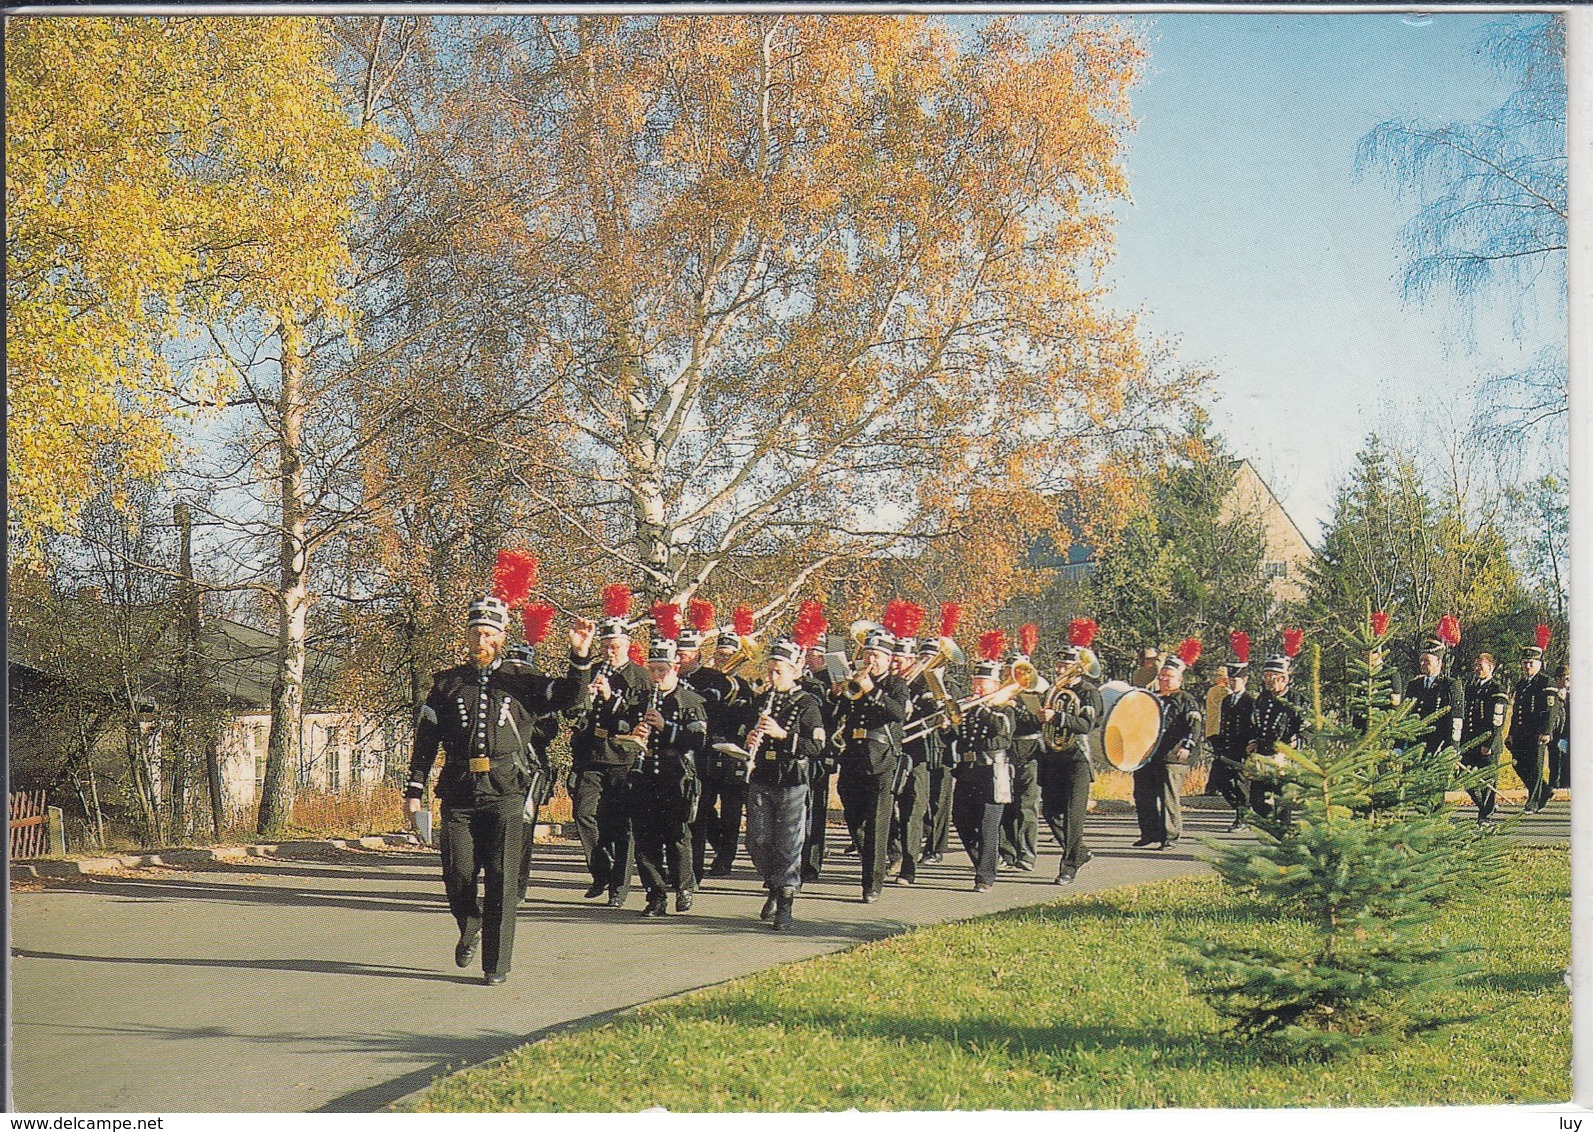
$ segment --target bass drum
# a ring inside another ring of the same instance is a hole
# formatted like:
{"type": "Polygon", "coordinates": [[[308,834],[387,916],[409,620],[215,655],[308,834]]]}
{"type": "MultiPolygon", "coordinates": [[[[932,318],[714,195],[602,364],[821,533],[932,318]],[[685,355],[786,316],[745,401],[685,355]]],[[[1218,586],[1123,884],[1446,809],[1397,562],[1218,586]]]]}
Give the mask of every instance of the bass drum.
{"type": "Polygon", "coordinates": [[[1123,681],[1110,681],[1100,686],[1103,711],[1103,746],[1106,758],[1116,770],[1128,773],[1140,768],[1154,752],[1162,730],[1161,702],[1153,693],[1123,681]]]}

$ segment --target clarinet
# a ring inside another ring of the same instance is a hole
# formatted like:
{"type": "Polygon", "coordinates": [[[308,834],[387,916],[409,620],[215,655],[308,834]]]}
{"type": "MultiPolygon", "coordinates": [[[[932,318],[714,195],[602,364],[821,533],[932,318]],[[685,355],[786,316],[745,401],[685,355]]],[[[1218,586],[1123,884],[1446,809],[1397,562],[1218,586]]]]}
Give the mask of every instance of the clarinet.
{"type": "Polygon", "coordinates": [[[754,759],[764,739],[764,733],[759,726],[764,718],[772,718],[771,713],[776,695],[776,691],[771,687],[758,716],[759,724],[755,724],[756,735],[747,745],[748,755],[754,759]]]}
{"type": "MultiPolygon", "coordinates": [[[[655,730],[649,727],[644,746],[643,758],[651,757],[654,761],[654,773],[658,772],[659,768],[658,764],[659,760],[658,741],[662,734],[662,728],[655,730]]],[[[659,711],[661,707],[662,693],[656,683],[651,690],[647,708],[643,716],[650,712],[659,711]]]]}

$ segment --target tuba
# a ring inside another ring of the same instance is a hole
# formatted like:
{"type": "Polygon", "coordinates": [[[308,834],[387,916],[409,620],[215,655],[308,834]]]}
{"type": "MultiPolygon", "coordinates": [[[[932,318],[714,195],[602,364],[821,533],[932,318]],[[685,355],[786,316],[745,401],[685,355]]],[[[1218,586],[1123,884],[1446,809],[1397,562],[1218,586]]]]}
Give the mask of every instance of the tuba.
{"type": "MultiPolygon", "coordinates": [[[[1076,715],[1083,703],[1079,695],[1066,685],[1076,678],[1082,676],[1096,677],[1099,673],[1099,663],[1092,651],[1087,648],[1081,648],[1079,657],[1059,671],[1043,702],[1043,708],[1076,715]]],[[[1053,718],[1044,722],[1041,729],[1042,739],[1047,750],[1061,750],[1063,742],[1067,736],[1053,718]]]]}

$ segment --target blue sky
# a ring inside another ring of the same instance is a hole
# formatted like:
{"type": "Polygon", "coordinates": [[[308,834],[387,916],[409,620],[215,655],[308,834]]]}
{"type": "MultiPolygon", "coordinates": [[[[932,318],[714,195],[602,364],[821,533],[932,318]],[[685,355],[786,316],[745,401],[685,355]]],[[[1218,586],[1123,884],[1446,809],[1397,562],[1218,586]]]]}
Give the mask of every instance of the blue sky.
{"type": "Polygon", "coordinates": [[[1478,345],[1467,344],[1446,306],[1408,307],[1400,301],[1398,229],[1411,210],[1380,177],[1354,178],[1354,153],[1359,138],[1381,120],[1398,117],[1433,122],[1482,116],[1509,93],[1476,50],[1481,34],[1499,13],[1439,13],[1418,17],[1395,14],[1161,14],[1138,17],[1151,49],[1150,66],[1132,101],[1138,125],[1125,161],[1134,202],[1119,207],[1118,258],[1108,274],[1120,309],[1142,309],[1147,330],[1180,339],[1179,357],[1222,374],[1213,419],[1238,455],[1253,459],[1310,539],[1330,513],[1334,487],[1371,429],[1421,434],[1436,402],[1459,397],[1468,411],[1479,378],[1536,349],[1507,340],[1502,321],[1482,316],[1478,345]]]}

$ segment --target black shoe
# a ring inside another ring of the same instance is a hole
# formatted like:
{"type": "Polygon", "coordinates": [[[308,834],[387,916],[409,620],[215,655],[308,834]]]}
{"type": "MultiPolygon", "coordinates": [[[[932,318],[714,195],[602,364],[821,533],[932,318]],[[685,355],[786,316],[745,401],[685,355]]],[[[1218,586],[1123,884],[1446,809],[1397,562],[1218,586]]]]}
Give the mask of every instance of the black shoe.
{"type": "Polygon", "coordinates": [[[783,887],[776,898],[777,904],[773,917],[772,928],[777,931],[785,930],[791,927],[793,918],[792,914],[795,895],[795,889],[788,887],[783,887]]]}
{"type": "Polygon", "coordinates": [[[914,873],[909,871],[904,871],[895,878],[895,883],[901,886],[912,886],[915,882],[916,878],[914,873]]]}
{"type": "Polygon", "coordinates": [[[820,878],[820,873],[816,870],[804,866],[801,871],[801,878],[804,883],[816,883],[820,878]]]}
{"type": "Polygon", "coordinates": [[[1158,851],[1171,849],[1178,843],[1176,838],[1171,840],[1164,840],[1154,846],[1158,851]]]}
{"type": "Polygon", "coordinates": [[[861,898],[861,902],[865,904],[871,904],[877,902],[880,898],[880,891],[865,891],[861,898]]]}
{"type": "Polygon", "coordinates": [[[645,917],[662,917],[667,915],[667,895],[662,892],[649,894],[641,915],[645,917]]]}
{"type": "Polygon", "coordinates": [[[592,899],[603,895],[607,888],[606,883],[599,881],[594,881],[583,894],[585,899],[592,899]]]}
{"type": "Polygon", "coordinates": [[[861,852],[859,848],[855,843],[847,846],[843,851],[843,855],[857,855],[861,852]]]}
{"type": "Polygon", "coordinates": [[[1077,874],[1077,868],[1069,865],[1063,865],[1053,883],[1057,885],[1067,885],[1073,883],[1077,874]]]}
{"type": "Polygon", "coordinates": [[[1228,827],[1227,832],[1232,833],[1247,831],[1249,828],[1247,824],[1241,816],[1236,816],[1230,826],[1228,827]]]}
{"type": "Polygon", "coordinates": [[[626,895],[618,892],[611,892],[607,902],[609,907],[619,907],[623,906],[626,900],[626,895]]]}
{"type": "Polygon", "coordinates": [[[709,877],[720,878],[732,876],[732,866],[730,862],[722,860],[716,860],[710,867],[706,875],[709,877]]]}
{"type": "Polygon", "coordinates": [[[993,887],[993,883],[984,881],[975,881],[973,888],[975,892],[985,892],[990,891],[993,887]]]}
{"type": "Polygon", "coordinates": [[[1018,860],[1016,866],[1019,870],[1029,872],[1035,871],[1036,863],[1035,859],[1018,860]]]}
{"type": "Polygon", "coordinates": [[[496,986],[503,985],[506,981],[506,974],[493,972],[484,974],[483,979],[484,985],[491,986],[496,986]]]}
{"type": "Polygon", "coordinates": [[[765,902],[760,912],[760,920],[767,922],[773,920],[777,911],[778,899],[777,895],[771,892],[767,897],[765,902]]]}
{"type": "Polygon", "coordinates": [[[693,893],[690,891],[681,891],[676,894],[674,908],[675,912],[680,913],[688,912],[691,908],[693,903],[693,893]]]}
{"type": "Polygon", "coordinates": [[[1158,844],[1158,839],[1152,838],[1143,838],[1142,838],[1133,843],[1131,847],[1138,848],[1147,848],[1158,844]]]}
{"type": "Polygon", "coordinates": [[[480,927],[473,930],[467,929],[461,933],[454,952],[454,959],[457,967],[464,968],[469,966],[476,953],[480,936],[480,927]]]}

